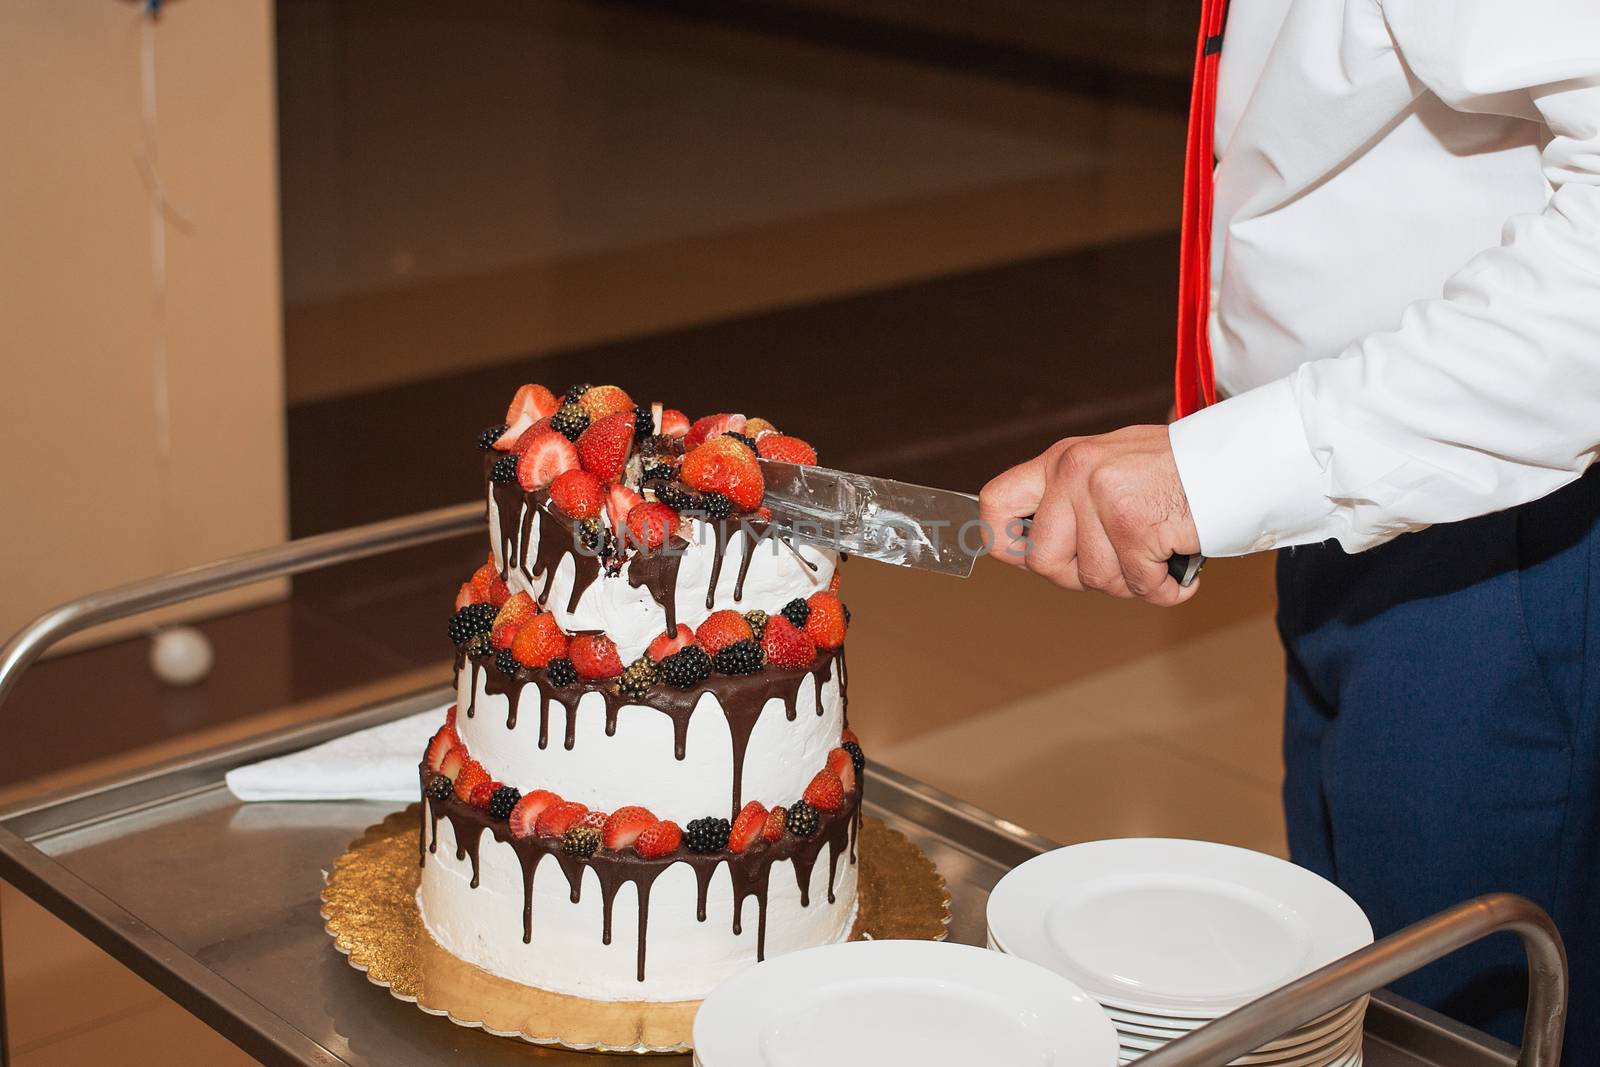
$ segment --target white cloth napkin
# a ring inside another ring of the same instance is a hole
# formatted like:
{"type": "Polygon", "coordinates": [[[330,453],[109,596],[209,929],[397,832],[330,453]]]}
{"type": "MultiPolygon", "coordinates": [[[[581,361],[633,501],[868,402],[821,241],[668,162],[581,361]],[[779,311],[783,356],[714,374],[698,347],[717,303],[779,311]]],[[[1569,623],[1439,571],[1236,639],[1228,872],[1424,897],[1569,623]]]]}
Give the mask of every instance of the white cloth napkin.
{"type": "Polygon", "coordinates": [[[240,801],[350,800],[410,801],[419,798],[418,765],[430,738],[441,724],[446,705],[442,707],[352,733],[298,752],[235,768],[226,774],[227,786],[240,801]]]}

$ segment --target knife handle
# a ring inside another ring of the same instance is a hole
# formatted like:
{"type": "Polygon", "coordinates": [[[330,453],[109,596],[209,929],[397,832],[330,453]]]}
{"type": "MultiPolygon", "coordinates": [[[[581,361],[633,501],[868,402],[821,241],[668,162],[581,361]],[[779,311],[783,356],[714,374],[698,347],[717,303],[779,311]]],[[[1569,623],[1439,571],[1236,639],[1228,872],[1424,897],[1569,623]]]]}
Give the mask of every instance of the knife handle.
{"type": "MultiPolygon", "coordinates": [[[[1169,573],[1180,586],[1186,588],[1193,584],[1205,563],[1207,556],[1197,553],[1192,555],[1176,554],[1167,560],[1167,568],[1169,573]]],[[[1024,534],[1032,528],[1033,516],[1029,515],[1022,519],[1024,534]]]]}

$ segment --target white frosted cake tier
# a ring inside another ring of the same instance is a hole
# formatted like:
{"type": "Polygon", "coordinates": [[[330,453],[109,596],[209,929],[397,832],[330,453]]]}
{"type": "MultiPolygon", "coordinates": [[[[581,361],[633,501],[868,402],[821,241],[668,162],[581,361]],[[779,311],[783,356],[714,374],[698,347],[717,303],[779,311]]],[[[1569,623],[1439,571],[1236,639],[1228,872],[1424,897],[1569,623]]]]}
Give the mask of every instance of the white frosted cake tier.
{"type": "Polygon", "coordinates": [[[838,743],[846,724],[839,658],[826,653],[813,670],[783,671],[769,668],[758,675],[737,678],[713,677],[705,688],[684,693],[657,686],[646,698],[659,704],[674,702],[675,709],[663,710],[593,689],[548,689],[533,680],[520,685],[514,727],[509,694],[488,691],[509,686],[485,656],[458,669],[456,730],[466,748],[493,778],[524,791],[543,788],[607,813],[625,805],[642,805],[659,817],[683,823],[706,815],[731,818],[741,803],[756,799],[768,807],[797,800],[838,743]],[[735,765],[743,762],[738,804],[733,802],[735,765]],[[608,736],[608,699],[615,710],[615,730],[608,736]],[[683,715],[682,758],[678,758],[679,715],[683,715]],[[732,720],[718,693],[731,696],[732,720]],[[541,714],[541,693],[551,694],[547,708],[541,714]],[[750,731],[741,748],[735,743],[743,729],[750,731]],[[789,719],[786,699],[793,701],[794,719],[789,719]]]}

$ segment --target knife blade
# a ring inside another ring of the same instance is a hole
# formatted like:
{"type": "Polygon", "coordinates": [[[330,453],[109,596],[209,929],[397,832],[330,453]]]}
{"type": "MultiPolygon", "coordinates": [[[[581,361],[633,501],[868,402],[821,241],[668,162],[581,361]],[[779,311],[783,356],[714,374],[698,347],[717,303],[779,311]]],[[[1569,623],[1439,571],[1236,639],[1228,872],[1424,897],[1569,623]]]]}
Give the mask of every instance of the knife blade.
{"type": "MultiPolygon", "coordinates": [[[[984,547],[976,495],[808,465],[760,459],[765,485],[764,504],[772,510],[774,522],[795,539],[881,562],[967,577],[984,547]]],[[[1183,586],[1191,585],[1205,557],[1176,555],[1168,561],[1168,571],[1183,586]]]]}

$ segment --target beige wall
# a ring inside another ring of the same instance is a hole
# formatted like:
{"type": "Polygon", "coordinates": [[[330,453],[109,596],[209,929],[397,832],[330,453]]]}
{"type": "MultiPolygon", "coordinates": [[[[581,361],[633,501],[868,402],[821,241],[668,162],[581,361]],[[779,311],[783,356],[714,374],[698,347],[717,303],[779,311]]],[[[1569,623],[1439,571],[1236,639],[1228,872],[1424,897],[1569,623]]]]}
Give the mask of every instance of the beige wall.
{"type": "Polygon", "coordinates": [[[103,0],[8,0],[0,6],[0,333],[5,373],[0,395],[0,584],[0,633],[8,634],[37,612],[66,597],[280,540],[286,531],[272,18],[269,0],[171,2],[155,31],[160,171],[172,198],[193,225],[168,228],[166,322],[155,314],[150,195],[135,161],[141,134],[141,17],[134,5],[103,0]],[[152,353],[163,334],[169,354],[171,464],[160,462],[152,353]]]}

